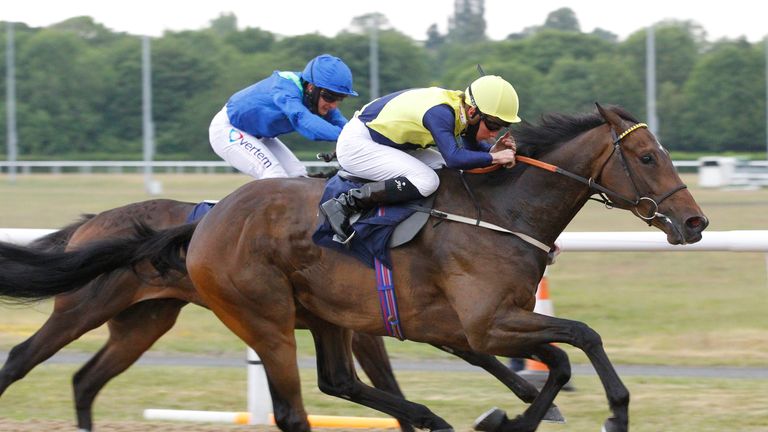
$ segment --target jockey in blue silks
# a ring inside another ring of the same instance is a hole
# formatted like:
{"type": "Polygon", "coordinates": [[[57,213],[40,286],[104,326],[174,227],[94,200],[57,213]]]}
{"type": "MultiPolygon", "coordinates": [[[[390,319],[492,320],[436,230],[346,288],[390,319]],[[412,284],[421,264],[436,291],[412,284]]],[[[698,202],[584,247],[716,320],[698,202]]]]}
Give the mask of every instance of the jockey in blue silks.
{"type": "Polygon", "coordinates": [[[209,128],[209,137],[212,148],[221,158],[240,171],[257,179],[307,176],[306,168],[278,137],[284,134],[296,131],[310,140],[321,141],[336,141],[347,120],[338,109],[338,104],[347,96],[358,96],[354,90],[351,70],[340,58],[324,54],[311,60],[301,73],[276,71],[270,76],[232,95],[226,104],[213,119],[209,128]]]}

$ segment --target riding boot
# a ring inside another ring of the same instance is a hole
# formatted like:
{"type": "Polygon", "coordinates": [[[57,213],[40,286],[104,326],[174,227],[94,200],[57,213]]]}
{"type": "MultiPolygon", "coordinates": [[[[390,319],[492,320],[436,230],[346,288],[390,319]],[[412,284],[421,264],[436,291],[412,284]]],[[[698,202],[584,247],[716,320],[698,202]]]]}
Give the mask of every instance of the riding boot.
{"type": "Polygon", "coordinates": [[[415,186],[405,177],[396,178],[377,182],[367,183],[358,188],[353,189],[321,204],[320,210],[323,214],[342,243],[346,244],[355,234],[350,225],[350,217],[355,214],[367,209],[373,208],[377,206],[409,201],[423,197],[415,186]]]}

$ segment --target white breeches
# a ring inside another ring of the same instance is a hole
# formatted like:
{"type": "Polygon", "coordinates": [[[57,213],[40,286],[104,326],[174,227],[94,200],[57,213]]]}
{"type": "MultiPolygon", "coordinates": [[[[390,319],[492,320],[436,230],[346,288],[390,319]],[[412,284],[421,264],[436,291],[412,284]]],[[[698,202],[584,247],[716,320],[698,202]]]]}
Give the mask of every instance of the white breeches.
{"type": "Polygon", "coordinates": [[[256,179],[271,178],[298,177],[307,176],[306,168],[284,143],[277,138],[257,138],[231,125],[226,111],[226,105],[213,119],[209,128],[209,137],[210,143],[215,153],[235,168],[244,173],[256,179]]]}
{"type": "Polygon", "coordinates": [[[355,176],[376,181],[381,181],[402,176],[406,177],[419,191],[423,196],[427,196],[436,191],[439,185],[439,179],[437,174],[434,170],[445,166],[445,162],[442,156],[438,151],[431,149],[402,150],[377,143],[372,140],[369,129],[359,120],[353,117],[343,129],[337,142],[336,151],[338,162],[344,170],[355,176]]]}

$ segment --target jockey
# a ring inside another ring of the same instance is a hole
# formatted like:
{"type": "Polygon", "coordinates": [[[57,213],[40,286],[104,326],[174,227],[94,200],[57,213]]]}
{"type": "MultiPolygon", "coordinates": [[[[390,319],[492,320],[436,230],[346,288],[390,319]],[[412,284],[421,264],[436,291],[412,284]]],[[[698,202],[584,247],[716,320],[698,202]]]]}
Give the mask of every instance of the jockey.
{"type": "Polygon", "coordinates": [[[336,141],[347,120],[338,109],[338,104],[347,96],[358,96],[352,87],[352,75],[348,66],[340,59],[327,54],[323,54],[311,60],[301,73],[276,71],[270,76],[234,94],[212,121],[209,128],[209,137],[212,148],[218,155],[238,170],[257,179],[266,178],[307,176],[306,168],[277,136],[295,131],[309,139],[319,141],[336,141]]]}
{"type": "Polygon", "coordinates": [[[364,106],[344,128],[337,142],[336,155],[342,168],[354,176],[374,181],[321,204],[320,209],[341,241],[346,242],[353,234],[349,222],[350,215],[378,205],[408,201],[431,195],[439,187],[439,177],[434,170],[446,166],[450,168],[465,169],[483,167],[493,164],[514,165],[516,148],[513,137],[508,136],[493,145],[485,141],[495,139],[501,129],[521,120],[518,115],[519,100],[512,85],[498,76],[486,75],[472,82],[464,92],[433,87],[405,90],[381,97],[364,106]]]}

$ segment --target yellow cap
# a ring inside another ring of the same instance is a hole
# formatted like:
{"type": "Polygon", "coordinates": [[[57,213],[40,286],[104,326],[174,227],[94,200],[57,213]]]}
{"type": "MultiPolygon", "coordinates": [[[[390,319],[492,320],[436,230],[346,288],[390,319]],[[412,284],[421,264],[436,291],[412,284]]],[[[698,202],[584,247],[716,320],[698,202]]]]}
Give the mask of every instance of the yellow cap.
{"type": "Polygon", "coordinates": [[[520,122],[522,120],[518,117],[519,101],[518,96],[513,86],[508,82],[499,76],[491,75],[487,75],[477,79],[469,85],[464,94],[468,95],[470,103],[479,109],[479,111],[487,115],[499,118],[503,121],[510,123],[520,122]]]}

